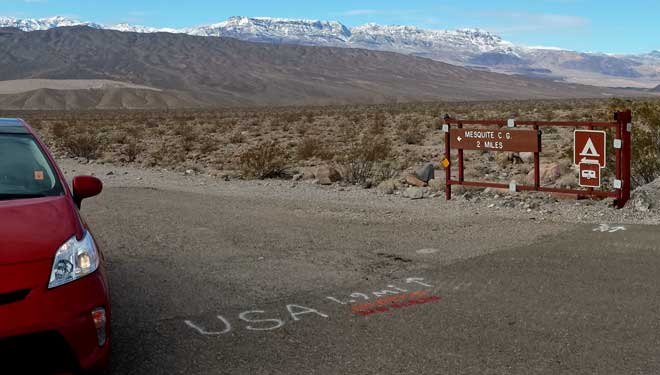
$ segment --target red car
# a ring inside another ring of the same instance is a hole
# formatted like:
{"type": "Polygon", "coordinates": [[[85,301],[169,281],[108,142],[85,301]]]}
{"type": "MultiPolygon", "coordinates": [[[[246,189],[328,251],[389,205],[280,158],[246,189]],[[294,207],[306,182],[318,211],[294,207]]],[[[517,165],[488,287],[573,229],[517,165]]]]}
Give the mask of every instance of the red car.
{"type": "Polygon", "coordinates": [[[0,374],[65,373],[103,370],[108,362],[110,339],[110,306],[104,258],[79,212],[82,200],[99,194],[102,189],[102,181],[90,176],[75,177],[70,190],[52,156],[30,126],[20,119],[0,119],[0,374]]]}

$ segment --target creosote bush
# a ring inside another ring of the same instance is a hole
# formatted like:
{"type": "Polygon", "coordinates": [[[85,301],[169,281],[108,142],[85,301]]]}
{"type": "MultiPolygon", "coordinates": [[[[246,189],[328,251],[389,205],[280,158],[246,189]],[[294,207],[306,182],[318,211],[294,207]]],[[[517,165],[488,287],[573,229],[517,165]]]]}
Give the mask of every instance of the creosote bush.
{"type": "Polygon", "coordinates": [[[349,144],[347,149],[339,160],[339,164],[343,177],[347,182],[354,183],[362,183],[368,181],[377,182],[385,177],[389,178],[391,174],[383,164],[391,157],[392,151],[391,143],[388,138],[382,136],[374,138],[363,136],[349,144]]]}
{"type": "Polygon", "coordinates": [[[240,167],[242,175],[247,178],[256,178],[260,179],[273,178],[283,177],[287,168],[287,159],[285,150],[280,146],[273,142],[268,142],[252,147],[240,155],[240,167]]]}
{"type": "Polygon", "coordinates": [[[645,103],[635,108],[634,116],[636,116],[635,126],[633,127],[632,172],[633,183],[639,186],[650,183],[660,176],[660,106],[645,103]]]}
{"type": "MultiPolygon", "coordinates": [[[[660,99],[652,98],[639,98],[632,100],[590,99],[570,100],[524,100],[477,102],[440,102],[316,107],[256,108],[237,108],[155,111],[55,111],[3,112],[0,117],[23,117],[35,126],[50,148],[58,157],[64,155],[92,158],[103,156],[104,160],[180,169],[196,166],[204,170],[249,171],[245,176],[279,175],[283,165],[291,167],[310,167],[318,165],[320,161],[333,161],[346,179],[355,182],[370,181],[374,183],[389,176],[396,177],[404,169],[429,161],[439,163],[442,159],[443,135],[440,131],[444,114],[457,118],[517,118],[531,120],[577,121],[611,121],[614,110],[633,109],[633,177],[636,185],[644,184],[660,176],[659,126],[660,99]],[[259,146],[271,143],[282,152],[258,154],[259,146]]],[[[543,162],[572,158],[572,136],[569,129],[544,128],[543,162]]],[[[468,164],[491,163],[487,156],[495,154],[474,152],[474,161],[468,164]]],[[[613,162],[612,142],[608,141],[608,162],[613,162]]],[[[605,174],[607,181],[612,176],[605,174]]]]}

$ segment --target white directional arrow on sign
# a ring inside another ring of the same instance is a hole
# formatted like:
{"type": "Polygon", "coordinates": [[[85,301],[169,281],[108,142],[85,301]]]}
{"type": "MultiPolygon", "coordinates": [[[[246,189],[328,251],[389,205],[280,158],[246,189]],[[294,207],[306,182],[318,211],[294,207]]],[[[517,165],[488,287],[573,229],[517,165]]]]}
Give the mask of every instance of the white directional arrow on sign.
{"type": "Polygon", "coordinates": [[[459,136],[457,139],[460,143],[461,142],[463,138],[459,136]]]}

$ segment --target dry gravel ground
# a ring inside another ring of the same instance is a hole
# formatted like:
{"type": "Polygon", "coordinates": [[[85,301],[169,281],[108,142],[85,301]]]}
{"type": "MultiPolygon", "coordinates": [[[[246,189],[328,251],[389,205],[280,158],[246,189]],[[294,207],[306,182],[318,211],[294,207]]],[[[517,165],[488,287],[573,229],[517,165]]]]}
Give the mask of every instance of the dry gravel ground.
{"type": "Polygon", "coordinates": [[[68,159],[59,161],[68,175],[95,174],[106,182],[104,194],[83,203],[83,211],[107,257],[113,306],[113,359],[109,374],[439,374],[656,374],[660,369],[657,324],[660,255],[657,226],[625,224],[625,230],[600,232],[601,224],[658,223],[657,211],[640,215],[629,210],[615,211],[601,203],[555,201],[537,209],[496,208],[494,198],[445,202],[442,198],[415,200],[354,187],[323,187],[306,182],[278,181],[232,181],[166,171],[81,163],[68,159]],[[384,297],[399,298],[386,303],[384,297]]]}
{"type": "Polygon", "coordinates": [[[611,200],[569,200],[554,199],[551,195],[537,193],[512,195],[503,192],[454,194],[454,200],[446,201],[441,191],[436,197],[419,200],[409,200],[398,193],[390,196],[376,189],[366,189],[352,185],[321,186],[310,181],[270,180],[232,180],[196,173],[187,174],[159,168],[145,168],[81,162],[75,159],[64,158],[58,162],[67,175],[92,174],[102,179],[106,187],[154,188],[159,190],[176,191],[215,195],[284,200],[342,207],[345,215],[356,218],[381,218],[380,210],[388,210],[388,220],[396,219],[405,220],[412,218],[457,218],[484,215],[499,218],[527,220],[542,222],[597,224],[606,223],[633,224],[660,224],[660,210],[656,208],[646,212],[638,212],[628,207],[622,210],[613,209],[611,200]]]}

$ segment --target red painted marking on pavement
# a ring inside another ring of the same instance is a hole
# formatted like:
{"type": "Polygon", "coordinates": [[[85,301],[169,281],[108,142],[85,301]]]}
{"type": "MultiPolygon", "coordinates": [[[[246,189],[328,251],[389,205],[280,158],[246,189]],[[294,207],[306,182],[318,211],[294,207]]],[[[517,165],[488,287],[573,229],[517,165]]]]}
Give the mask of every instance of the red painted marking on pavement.
{"type": "Polygon", "coordinates": [[[392,309],[397,309],[406,308],[412,306],[425,304],[427,303],[441,301],[443,297],[437,296],[431,296],[423,298],[414,300],[409,300],[402,303],[398,303],[392,304],[388,307],[378,307],[374,309],[358,311],[359,314],[363,316],[367,316],[379,313],[389,312],[392,309]]]}

